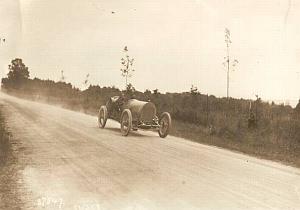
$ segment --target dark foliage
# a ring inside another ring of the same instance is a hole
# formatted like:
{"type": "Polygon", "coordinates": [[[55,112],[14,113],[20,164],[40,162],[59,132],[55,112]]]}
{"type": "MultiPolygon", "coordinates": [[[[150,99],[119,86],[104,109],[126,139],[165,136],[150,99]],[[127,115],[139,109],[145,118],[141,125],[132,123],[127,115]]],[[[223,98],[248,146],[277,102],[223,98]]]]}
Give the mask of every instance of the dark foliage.
{"type": "Polygon", "coordinates": [[[12,60],[10,65],[9,66],[9,73],[6,75],[9,77],[2,79],[2,86],[5,88],[11,88],[18,89],[22,87],[29,77],[29,73],[28,69],[22,61],[22,59],[17,58],[13,60],[12,60]]]}
{"type": "MultiPolygon", "coordinates": [[[[230,141],[241,146],[245,144],[257,146],[261,144],[276,148],[296,149],[300,147],[300,107],[299,103],[295,109],[289,106],[270,104],[259,99],[255,101],[242,99],[224,98],[218,98],[214,96],[201,94],[196,90],[180,93],[170,93],[162,94],[156,89],[152,91],[148,90],[142,92],[136,91],[130,83],[127,87],[127,90],[122,91],[114,87],[103,87],[91,85],[88,89],[81,91],[73,86],[69,83],[61,82],[56,82],[49,80],[43,80],[36,78],[32,79],[28,79],[29,73],[25,65],[13,65],[18,67],[18,72],[22,70],[22,82],[16,86],[13,85],[16,77],[12,76],[2,79],[2,87],[7,91],[25,95],[35,100],[43,100],[50,103],[58,103],[70,109],[83,111],[92,114],[96,114],[100,106],[104,104],[112,96],[124,94],[131,98],[133,97],[145,101],[151,101],[156,105],[158,114],[166,111],[170,112],[173,119],[181,125],[194,125],[192,126],[186,126],[186,134],[178,134],[174,131],[176,135],[198,140],[200,134],[192,131],[187,129],[197,126],[197,130],[201,131],[203,135],[214,135],[221,138],[225,141],[230,141]],[[190,136],[194,133],[194,137],[190,136]]],[[[9,69],[16,69],[14,66],[9,69]]]]}

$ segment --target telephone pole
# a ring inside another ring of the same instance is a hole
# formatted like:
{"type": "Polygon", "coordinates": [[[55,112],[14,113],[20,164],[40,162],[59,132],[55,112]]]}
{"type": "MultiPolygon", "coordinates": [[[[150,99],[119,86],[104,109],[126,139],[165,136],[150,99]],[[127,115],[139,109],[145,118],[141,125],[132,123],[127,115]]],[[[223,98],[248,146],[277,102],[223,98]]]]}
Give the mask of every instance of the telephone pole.
{"type": "Polygon", "coordinates": [[[64,75],[64,71],[62,69],[61,72],[60,82],[65,82],[65,78],[66,79],[64,75]]]}
{"type": "MultiPolygon", "coordinates": [[[[6,41],[6,38],[0,37],[0,43],[2,44],[3,42],[3,45],[6,41]]],[[[3,70],[0,76],[2,77],[3,70]]]]}

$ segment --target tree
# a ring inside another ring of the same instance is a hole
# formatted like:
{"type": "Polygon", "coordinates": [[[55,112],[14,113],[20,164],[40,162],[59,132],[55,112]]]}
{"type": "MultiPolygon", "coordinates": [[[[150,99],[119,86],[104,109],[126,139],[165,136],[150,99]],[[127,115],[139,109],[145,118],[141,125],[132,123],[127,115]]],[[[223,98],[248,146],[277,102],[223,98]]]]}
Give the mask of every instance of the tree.
{"type": "Polygon", "coordinates": [[[144,91],[145,96],[146,95],[151,95],[151,90],[147,89],[144,91]]]}
{"type": "Polygon", "coordinates": [[[294,113],[299,120],[300,114],[300,99],[299,99],[297,104],[295,108],[294,109],[294,113]]]}
{"type": "Polygon", "coordinates": [[[157,88],[153,90],[153,94],[155,95],[159,94],[159,90],[157,88]]]}
{"type": "Polygon", "coordinates": [[[131,59],[128,54],[127,55],[128,50],[127,46],[125,46],[124,51],[126,53],[125,58],[121,58],[121,63],[123,67],[123,68],[120,69],[122,76],[125,77],[125,86],[127,89],[128,83],[128,77],[131,77],[132,76],[132,72],[136,71],[133,68],[133,64],[134,60],[133,58],[131,59]]]}
{"type": "Polygon", "coordinates": [[[192,85],[190,89],[190,92],[192,96],[195,96],[200,94],[197,87],[193,85],[192,85]]]}
{"type": "Polygon", "coordinates": [[[7,79],[3,79],[2,81],[2,85],[5,87],[9,86],[10,87],[15,88],[19,88],[23,85],[25,81],[27,81],[29,77],[29,73],[28,69],[20,58],[15,58],[17,59],[12,60],[10,65],[8,66],[9,68],[9,73],[6,75],[8,76],[7,79]]]}
{"type": "Polygon", "coordinates": [[[232,42],[231,41],[230,34],[230,30],[227,28],[225,28],[225,41],[227,50],[227,54],[225,58],[224,56],[225,62],[224,60],[223,65],[227,67],[227,98],[229,98],[229,86],[230,74],[230,70],[234,70],[234,67],[238,64],[238,60],[236,59],[235,59],[232,61],[231,62],[230,55],[230,46],[232,42]]]}

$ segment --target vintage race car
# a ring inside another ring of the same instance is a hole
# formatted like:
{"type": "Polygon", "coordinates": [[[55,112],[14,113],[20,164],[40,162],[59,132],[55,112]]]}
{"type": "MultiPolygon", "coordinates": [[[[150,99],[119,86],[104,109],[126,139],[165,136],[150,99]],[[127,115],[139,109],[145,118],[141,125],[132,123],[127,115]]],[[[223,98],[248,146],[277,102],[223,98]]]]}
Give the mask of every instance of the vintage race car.
{"type": "Polygon", "coordinates": [[[99,110],[98,117],[98,124],[100,128],[104,128],[106,124],[108,118],[116,120],[120,122],[121,126],[121,131],[122,135],[127,136],[131,130],[135,131],[139,129],[148,129],[157,130],[160,137],[165,138],[168,134],[170,130],[171,124],[171,117],[169,113],[164,111],[161,115],[159,119],[156,114],[156,109],[155,105],[151,102],[140,101],[135,99],[131,99],[127,100],[120,96],[115,96],[110,98],[106,105],[101,106],[99,110]]]}

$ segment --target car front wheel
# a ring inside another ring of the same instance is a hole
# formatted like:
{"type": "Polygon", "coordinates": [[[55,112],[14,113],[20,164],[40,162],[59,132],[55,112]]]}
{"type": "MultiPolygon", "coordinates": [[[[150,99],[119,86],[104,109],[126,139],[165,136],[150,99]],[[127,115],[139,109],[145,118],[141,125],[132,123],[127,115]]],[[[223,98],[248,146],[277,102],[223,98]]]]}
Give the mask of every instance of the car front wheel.
{"type": "Polygon", "coordinates": [[[132,115],[130,110],[129,109],[125,109],[122,113],[120,122],[121,124],[121,132],[123,136],[127,136],[132,128],[132,115]]]}
{"type": "Polygon", "coordinates": [[[161,138],[165,138],[169,133],[171,125],[171,117],[169,113],[167,112],[163,112],[159,120],[159,124],[160,126],[158,131],[159,135],[161,138]]]}
{"type": "Polygon", "coordinates": [[[105,106],[101,106],[99,110],[98,117],[98,125],[100,128],[104,128],[106,124],[108,116],[107,107],[105,106]]]}

